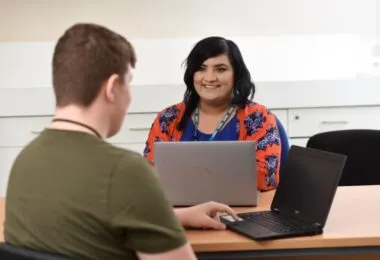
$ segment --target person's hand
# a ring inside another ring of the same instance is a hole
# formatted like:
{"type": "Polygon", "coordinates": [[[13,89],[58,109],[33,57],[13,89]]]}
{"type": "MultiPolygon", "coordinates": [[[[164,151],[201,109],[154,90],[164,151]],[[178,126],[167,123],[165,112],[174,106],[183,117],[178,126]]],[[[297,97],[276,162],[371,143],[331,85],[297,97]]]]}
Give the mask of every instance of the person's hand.
{"type": "Polygon", "coordinates": [[[213,229],[226,229],[225,225],[219,221],[219,216],[221,213],[230,215],[237,220],[239,219],[235,211],[228,206],[227,205],[215,202],[209,202],[186,208],[174,209],[176,214],[183,226],[188,227],[194,228],[213,229]]]}

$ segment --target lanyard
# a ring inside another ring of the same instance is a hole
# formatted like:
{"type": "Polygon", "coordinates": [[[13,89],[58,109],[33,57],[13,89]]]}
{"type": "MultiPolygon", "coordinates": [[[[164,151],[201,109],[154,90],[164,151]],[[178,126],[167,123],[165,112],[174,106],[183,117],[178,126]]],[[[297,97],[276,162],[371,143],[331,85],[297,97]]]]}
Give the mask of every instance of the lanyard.
{"type": "MultiPolygon", "coordinates": [[[[222,119],[220,123],[211,136],[209,140],[210,141],[214,140],[215,137],[218,132],[222,129],[234,110],[234,106],[231,106],[225,115],[222,119]]],[[[194,114],[194,118],[195,130],[193,137],[193,140],[197,140],[198,133],[199,117],[199,111],[198,106],[195,110],[194,114]]]]}

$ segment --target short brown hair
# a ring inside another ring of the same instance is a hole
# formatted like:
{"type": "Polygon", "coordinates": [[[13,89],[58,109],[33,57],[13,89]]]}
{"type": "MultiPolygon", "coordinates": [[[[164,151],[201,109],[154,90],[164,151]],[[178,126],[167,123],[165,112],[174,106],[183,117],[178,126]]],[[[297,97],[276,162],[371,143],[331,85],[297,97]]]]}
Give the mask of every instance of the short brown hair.
{"type": "Polygon", "coordinates": [[[97,96],[103,83],[113,74],[118,74],[123,81],[128,69],[128,63],[134,68],[136,61],[136,55],[133,46],[122,36],[105,27],[99,25],[86,23],[79,23],[68,28],[60,38],[55,46],[52,63],[53,71],[53,84],[56,100],[56,104],[59,108],[70,104],[74,104],[88,107],[94,100],[97,96]]]}

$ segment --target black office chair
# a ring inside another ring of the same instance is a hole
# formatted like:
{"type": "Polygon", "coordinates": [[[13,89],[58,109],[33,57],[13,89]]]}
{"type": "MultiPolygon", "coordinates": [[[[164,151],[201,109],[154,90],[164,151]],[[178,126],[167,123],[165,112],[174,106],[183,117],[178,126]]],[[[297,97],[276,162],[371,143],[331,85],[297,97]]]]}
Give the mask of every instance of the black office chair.
{"type": "Polygon", "coordinates": [[[359,129],[361,130],[347,130],[333,131],[316,134],[309,139],[306,146],[309,147],[347,155],[347,160],[346,165],[343,171],[339,186],[368,185],[376,185],[380,184],[380,174],[378,166],[378,162],[380,161],[380,155],[379,151],[380,145],[380,130],[359,129]]]}
{"type": "Polygon", "coordinates": [[[9,260],[69,260],[68,258],[61,256],[48,253],[44,253],[27,249],[16,247],[6,243],[0,243],[0,259],[9,260]]]}

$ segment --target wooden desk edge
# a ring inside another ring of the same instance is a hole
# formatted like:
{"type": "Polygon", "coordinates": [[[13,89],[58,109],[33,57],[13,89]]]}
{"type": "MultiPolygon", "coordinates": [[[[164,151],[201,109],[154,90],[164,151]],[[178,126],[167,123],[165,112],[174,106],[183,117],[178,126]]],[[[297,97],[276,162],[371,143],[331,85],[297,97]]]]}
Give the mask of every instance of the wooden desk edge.
{"type": "Polygon", "coordinates": [[[193,243],[192,247],[195,251],[200,253],[205,252],[214,252],[237,251],[264,250],[273,250],[300,249],[309,249],[328,248],[361,247],[368,247],[375,246],[380,247],[379,239],[376,237],[371,238],[349,238],[325,239],[321,238],[321,240],[307,239],[308,240],[286,239],[281,239],[270,241],[265,241],[261,242],[255,241],[251,241],[241,242],[237,243],[232,241],[231,242],[219,243],[215,244],[211,243],[210,244],[204,243],[193,243]]]}

